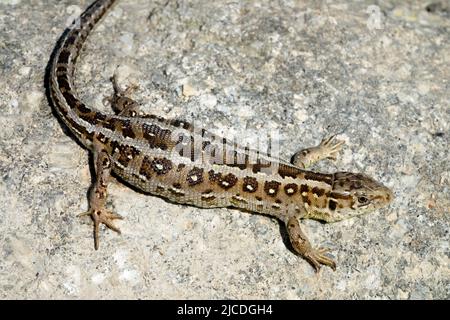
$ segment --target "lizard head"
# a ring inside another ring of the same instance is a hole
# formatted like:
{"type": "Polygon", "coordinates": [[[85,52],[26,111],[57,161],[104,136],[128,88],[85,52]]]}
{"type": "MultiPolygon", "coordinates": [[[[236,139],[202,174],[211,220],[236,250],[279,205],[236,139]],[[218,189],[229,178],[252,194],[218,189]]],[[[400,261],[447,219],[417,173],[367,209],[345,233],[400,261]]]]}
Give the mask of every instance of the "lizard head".
{"type": "Polygon", "coordinates": [[[365,175],[357,173],[342,172],[338,172],[334,174],[332,189],[329,195],[329,200],[328,204],[329,214],[327,221],[337,221],[369,212],[383,207],[387,205],[393,200],[394,196],[391,190],[380,183],[365,175]]]}

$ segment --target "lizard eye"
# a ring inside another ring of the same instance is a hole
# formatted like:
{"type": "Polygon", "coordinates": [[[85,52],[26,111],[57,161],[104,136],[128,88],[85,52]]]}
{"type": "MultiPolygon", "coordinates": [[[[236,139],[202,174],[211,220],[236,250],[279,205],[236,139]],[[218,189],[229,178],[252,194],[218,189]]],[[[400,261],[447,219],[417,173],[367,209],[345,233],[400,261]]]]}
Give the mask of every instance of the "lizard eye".
{"type": "Polygon", "coordinates": [[[364,204],[368,202],[369,200],[369,199],[363,196],[359,196],[361,197],[358,197],[358,202],[362,204],[364,204]]]}

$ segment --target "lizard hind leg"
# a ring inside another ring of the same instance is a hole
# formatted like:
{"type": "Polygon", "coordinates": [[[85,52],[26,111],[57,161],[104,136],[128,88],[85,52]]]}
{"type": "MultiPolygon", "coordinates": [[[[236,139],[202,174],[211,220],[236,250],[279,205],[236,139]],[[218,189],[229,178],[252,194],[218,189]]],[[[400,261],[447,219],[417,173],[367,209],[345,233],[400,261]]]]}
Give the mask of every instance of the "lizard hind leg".
{"type": "Polygon", "coordinates": [[[117,115],[121,116],[130,117],[134,117],[138,115],[139,111],[139,103],[129,97],[132,93],[134,91],[138,89],[138,85],[134,84],[130,85],[124,90],[119,87],[117,77],[115,73],[110,79],[112,83],[114,91],[114,94],[109,97],[105,97],[104,103],[109,103],[117,115]]]}
{"type": "Polygon", "coordinates": [[[294,250],[311,264],[314,268],[316,272],[319,272],[321,265],[325,265],[330,267],[334,270],[336,270],[336,264],[332,259],[325,255],[328,250],[329,249],[323,248],[314,249],[309,241],[306,236],[301,229],[300,225],[297,218],[294,216],[288,219],[286,225],[290,240],[294,250]]]}
{"type": "Polygon", "coordinates": [[[303,149],[295,153],[292,158],[291,163],[302,168],[306,168],[321,160],[325,159],[329,159],[336,160],[337,154],[342,148],[342,147],[345,142],[340,140],[336,140],[336,135],[331,136],[323,139],[319,145],[317,146],[303,149]]]}
{"type": "Polygon", "coordinates": [[[99,246],[99,230],[100,224],[105,224],[107,227],[120,234],[120,230],[114,225],[113,220],[119,219],[123,219],[121,216],[110,211],[105,208],[107,192],[107,185],[110,178],[111,170],[111,161],[107,152],[103,150],[98,142],[94,142],[94,158],[96,177],[95,181],[89,192],[89,210],[86,212],[79,215],[81,216],[90,215],[94,223],[94,244],[96,251],[99,246]]]}

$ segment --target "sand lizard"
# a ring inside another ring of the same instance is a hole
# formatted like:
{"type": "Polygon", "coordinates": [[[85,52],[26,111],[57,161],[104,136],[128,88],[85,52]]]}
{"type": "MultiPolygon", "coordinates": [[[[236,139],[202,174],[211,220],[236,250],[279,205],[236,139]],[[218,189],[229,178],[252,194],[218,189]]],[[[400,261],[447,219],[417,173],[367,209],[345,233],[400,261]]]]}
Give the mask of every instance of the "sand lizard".
{"type": "Polygon", "coordinates": [[[383,207],[392,201],[393,195],[390,189],[362,174],[345,172],[326,174],[307,171],[306,167],[324,158],[335,158],[343,143],[333,137],[323,140],[319,146],[302,150],[296,153],[291,162],[283,161],[268,154],[237,145],[204,129],[195,130],[191,124],[178,120],[168,120],[152,115],[140,115],[138,103],[128,96],[132,89],[122,90],[113,77],[114,95],[109,99],[117,114],[106,114],[89,107],[78,98],[73,86],[73,77],[76,60],[89,33],[116,1],[112,0],[97,0],[90,5],[62,36],[49,63],[48,86],[50,99],[57,114],[80,142],[93,153],[96,176],[89,195],[89,210],[85,213],[93,218],[95,250],[99,245],[99,226],[103,224],[117,232],[121,233],[112,221],[122,217],[105,208],[108,182],[111,174],[146,193],[160,196],[174,202],[206,208],[231,207],[274,216],[285,224],[293,249],[304,258],[318,271],[323,264],[335,269],[335,262],[325,254],[325,249],[314,249],[300,227],[299,219],[310,218],[331,222],[354,216],[383,207]]]}

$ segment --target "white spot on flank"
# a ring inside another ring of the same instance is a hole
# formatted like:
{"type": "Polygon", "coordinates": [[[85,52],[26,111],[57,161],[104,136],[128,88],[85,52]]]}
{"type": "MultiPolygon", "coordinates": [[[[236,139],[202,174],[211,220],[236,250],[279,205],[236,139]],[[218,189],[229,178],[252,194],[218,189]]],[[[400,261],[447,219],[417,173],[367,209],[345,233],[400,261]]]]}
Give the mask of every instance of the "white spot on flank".
{"type": "Polygon", "coordinates": [[[226,187],[230,185],[229,184],[227,181],[222,181],[222,185],[226,187]]]}
{"type": "Polygon", "coordinates": [[[164,185],[160,184],[158,184],[154,189],[156,193],[163,194],[164,194],[164,193],[166,190],[164,185]]]}
{"type": "Polygon", "coordinates": [[[163,170],[164,168],[162,164],[156,164],[155,167],[159,170],[163,170]]]}
{"type": "Polygon", "coordinates": [[[199,179],[198,178],[196,175],[192,175],[194,176],[191,176],[191,180],[194,182],[195,182],[199,179]]]}
{"type": "Polygon", "coordinates": [[[254,190],[252,186],[250,185],[246,185],[246,189],[250,191],[253,191],[254,190]]]}
{"type": "Polygon", "coordinates": [[[185,194],[181,189],[173,187],[171,187],[170,190],[175,193],[179,195],[185,195],[185,194]]]}
{"type": "Polygon", "coordinates": [[[274,194],[275,192],[275,190],[273,189],[269,189],[269,194],[274,194]]]}
{"type": "Polygon", "coordinates": [[[288,190],[287,188],[287,193],[291,194],[292,193],[295,191],[291,188],[289,188],[288,190]]]}
{"type": "Polygon", "coordinates": [[[308,193],[306,192],[302,192],[302,196],[307,196],[308,193]]]}

